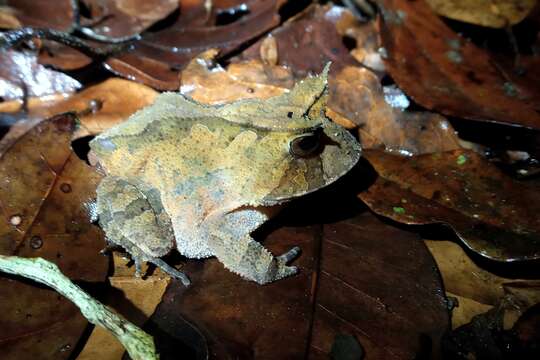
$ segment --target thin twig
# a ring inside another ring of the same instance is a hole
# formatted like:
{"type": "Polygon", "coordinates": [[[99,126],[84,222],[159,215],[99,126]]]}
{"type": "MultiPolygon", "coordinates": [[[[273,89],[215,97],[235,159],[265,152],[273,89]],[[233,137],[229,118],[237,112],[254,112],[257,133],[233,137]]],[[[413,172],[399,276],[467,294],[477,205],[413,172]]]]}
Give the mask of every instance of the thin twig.
{"type": "Polygon", "coordinates": [[[0,50],[8,49],[16,46],[25,41],[35,38],[45,39],[55,41],[73,48],[94,59],[96,58],[101,59],[126,51],[133,49],[133,43],[129,42],[118,44],[112,44],[99,47],[92,47],[84,41],[77,37],[69,33],[52,29],[48,29],[25,27],[0,33],[0,50]]]}
{"type": "Polygon", "coordinates": [[[156,352],[153,337],[119,315],[89,295],[76,285],[60,271],[57,265],[41,258],[26,258],[15,256],[6,256],[0,255],[0,271],[24,277],[49,286],[67,298],[80,308],[82,313],[90,323],[103,327],[115,336],[134,360],[158,360],[159,357],[156,352]]]}

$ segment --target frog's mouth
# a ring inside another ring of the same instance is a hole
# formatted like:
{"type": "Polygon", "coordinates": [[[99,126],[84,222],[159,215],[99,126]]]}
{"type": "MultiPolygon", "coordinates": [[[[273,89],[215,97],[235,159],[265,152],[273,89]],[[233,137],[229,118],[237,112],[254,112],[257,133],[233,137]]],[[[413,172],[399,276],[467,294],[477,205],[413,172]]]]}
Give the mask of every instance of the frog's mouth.
{"type": "Polygon", "coordinates": [[[263,202],[270,205],[281,203],[300,196],[313,192],[334,182],[350,170],[359,161],[361,154],[361,147],[353,135],[343,128],[338,125],[328,121],[323,125],[319,148],[309,156],[303,157],[299,157],[291,156],[292,159],[289,167],[281,179],[279,185],[274,189],[264,198],[263,202]]]}

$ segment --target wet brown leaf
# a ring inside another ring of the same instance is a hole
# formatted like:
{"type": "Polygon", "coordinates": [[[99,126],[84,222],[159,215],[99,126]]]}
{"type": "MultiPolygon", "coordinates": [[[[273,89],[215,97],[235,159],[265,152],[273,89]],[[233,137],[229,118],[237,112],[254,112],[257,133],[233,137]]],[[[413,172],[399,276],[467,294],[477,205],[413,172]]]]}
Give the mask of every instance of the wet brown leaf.
{"type": "Polygon", "coordinates": [[[443,223],[451,227],[469,248],[486,257],[501,261],[514,261],[540,258],[540,219],[538,215],[540,208],[540,195],[536,189],[527,185],[513,180],[474,152],[462,150],[418,156],[407,158],[391,155],[375,150],[367,150],[364,155],[379,174],[373,185],[358,195],[372,210],[379,214],[407,224],[443,223]]]}
{"type": "Polygon", "coordinates": [[[224,103],[246,98],[259,98],[263,99],[280,95],[295,84],[290,70],[284,67],[268,65],[255,60],[241,63],[234,63],[229,65],[226,70],[213,62],[217,54],[217,50],[207,50],[189,63],[182,73],[182,83],[180,92],[200,102],[208,104],[215,104],[224,103]]]}
{"type": "Polygon", "coordinates": [[[349,66],[342,69],[335,77],[331,77],[329,81],[329,92],[330,96],[328,104],[331,111],[327,114],[335,121],[347,127],[351,126],[347,121],[352,123],[359,128],[359,135],[363,148],[384,148],[388,151],[406,154],[421,154],[452,150],[460,148],[459,140],[450,123],[440,115],[427,112],[409,112],[393,107],[385,100],[380,80],[374,73],[364,68],[349,66]]]}
{"type": "Polygon", "coordinates": [[[151,88],[135,82],[116,78],[111,78],[97,85],[89,87],[65,100],[42,109],[35,111],[43,117],[51,116],[59,113],[71,111],[77,112],[81,125],[80,129],[77,130],[76,137],[78,137],[90,134],[95,135],[125,120],[139,109],[151,104],[154,100],[158,93],[151,88]]]}
{"type": "Polygon", "coordinates": [[[530,13],[537,3],[537,0],[435,0],[426,0],[436,13],[449,18],[488,27],[501,28],[519,23],[530,13]]]}
{"type": "MultiPolygon", "coordinates": [[[[278,9],[285,0],[251,0],[249,1],[235,1],[226,5],[233,9],[243,4],[246,10],[246,15],[229,24],[219,25],[211,22],[200,26],[186,26],[181,19],[174,25],[161,31],[149,34],[136,44],[135,50],[127,55],[117,57],[114,62],[108,62],[110,69],[117,74],[126,77],[134,75],[123,66],[131,66],[160,80],[162,84],[152,83],[147,84],[161,90],[178,90],[177,69],[181,68],[202,51],[212,48],[218,48],[222,55],[229,53],[238,47],[268,30],[279,23],[278,9]],[[171,71],[167,74],[165,68],[150,63],[154,62],[165,64],[171,71]]],[[[143,78],[135,78],[140,82],[143,78]]]]}
{"type": "MultiPolygon", "coordinates": [[[[88,135],[95,135],[123,121],[136,111],[152,103],[158,93],[151,88],[135,82],[117,78],[111,78],[97,85],[88,87],[82,91],[68,97],[40,98],[32,98],[28,103],[28,113],[24,114],[24,118],[40,120],[65,112],[76,112],[81,125],[74,134],[76,138],[88,135]]],[[[20,109],[20,102],[7,102],[0,104],[0,112],[4,112],[17,114],[20,109]]]]}
{"type": "Polygon", "coordinates": [[[145,30],[156,22],[163,19],[168,16],[179,7],[179,0],[173,0],[83,0],[83,2],[90,11],[83,25],[89,24],[89,27],[97,34],[109,38],[117,38],[130,36],[138,34],[145,30]],[[90,24],[99,24],[96,26],[90,26],[90,24]]]}
{"type": "MultiPolygon", "coordinates": [[[[184,320],[197,326],[207,338],[210,352],[216,358],[248,358],[267,359],[327,357],[337,335],[350,334],[361,344],[367,354],[367,359],[387,359],[410,358],[422,351],[421,342],[429,337],[435,349],[448,321],[445,301],[431,257],[421,241],[414,235],[384,224],[367,211],[347,220],[322,226],[302,226],[282,228],[271,233],[264,243],[276,254],[282,253],[294,245],[299,245],[304,252],[294,263],[302,268],[299,275],[264,286],[245,281],[228,271],[215,259],[187,263],[185,269],[193,281],[193,286],[187,289],[176,282],[170,284],[153,320],[157,324],[167,324],[170,314],[181,314],[184,320]]],[[[289,213],[302,214],[307,209],[295,208],[289,213]]]]}
{"type": "MultiPolygon", "coordinates": [[[[222,56],[227,54],[279,24],[278,10],[286,0],[272,0],[226,1],[210,2],[215,6],[207,7],[205,0],[196,0],[180,3],[180,12],[173,24],[144,34],[141,40],[136,42],[134,50],[107,60],[105,67],[117,75],[141,82],[159,90],[178,90],[180,83],[178,73],[189,61],[200,53],[211,48],[218,48],[222,56]],[[222,14],[232,14],[231,23],[222,19],[222,14]]],[[[71,69],[88,64],[90,60],[83,55],[61,46],[56,46],[42,53],[41,61],[63,69],[71,69]]]]}
{"type": "Polygon", "coordinates": [[[57,0],[53,1],[45,0],[6,0],[5,5],[12,9],[16,17],[24,26],[28,26],[46,28],[57,30],[67,31],[71,27],[73,18],[73,11],[70,0],[57,0]]]}
{"type": "MultiPolygon", "coordinates": [[[[358,64],[343,44],[342,37],[336,29],[336,25],[348,11],[344,7],[327,5],[326,6],[312,5],[296,16],[290,19],[283,25],[271,32],[277,43],[277,56],[279,64],[290,67],[294,74],[295,78],[302,78],[309,74],[320,73],[323,68],[328,61],[333,61],[332,72],[338,71],[342,66],[358,64]]],[[[259,50],[265,39],[261,39],[241,54],[238,60],[253,59],[259,59],[261,50],[259,50]]]]}
{"type": "Polygon", "coordinates": [[[380,20],[382,44],[387,52],[386,65],[389,73],[403,91],[424,107],[448,115],[478,120],[485,120],[540,129],[540,92],[535,84],[529,80],[539,68],[531,67],[525,77],[516,75],[513,71],[500,64],[485,51],[476,47],[473,43],[462,38],[448,27],[443,22],[424,1],[379,0],[382,13],[380,20]]]}
{"type": "Polygon", "coordinates": [[[0,97],[5,100],[9,100],[23,98],[26,92],[29,96],[43,96],[58,93],[71,93],[78,89],[82,86],[79,82],[63,73],[54,71],[46,68],[38,63],[35,54],[28,52],[21,52],[10,50],[5,51],[0,51],[0,62],[2,65],[0,68],[0,97]]]}
{"type": "MultiPolygon", "coordinates": [[[[107,269],[107,259],[98,253],[104,245],[101,231],[89,222],[87,205],[95,195],[95,188],[100,178],[98,174],[77,157],[70,148],[71,137],[75,127],[75,119],[68,115],[61,115],[46,121],[42,122],[17,139],[8,136],[1,142],[0,169],[2,184],[0,191],[0,254],[33,257],[42,257],[57,264],[63,273],[72,279],[95,282],[104,280],[107,269]]],[[[0,301],[0,310],[3,315],[0,320],[0,346],[3,359],[20,359],[22,353],[29,357],[48,359],[63,359],[69,356],[87,323],[75,305],[52,290],[43,288],[10,277],[0,276],[2,294],[0,301]]]]}

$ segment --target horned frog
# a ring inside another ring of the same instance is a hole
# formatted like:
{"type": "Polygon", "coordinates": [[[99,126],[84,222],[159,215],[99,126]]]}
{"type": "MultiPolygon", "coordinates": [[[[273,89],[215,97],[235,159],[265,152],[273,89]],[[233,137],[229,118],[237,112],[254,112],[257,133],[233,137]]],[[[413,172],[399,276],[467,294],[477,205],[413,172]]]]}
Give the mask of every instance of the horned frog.
{"type": "Polygon", "coordinates": [[[131,116],[128,120],[97,136],[90,144],[93,156],[106,175],[98,186],[96,208],[99,221],[110,243],[123,247],[132,256],[139,276],[142,260],[152,263],[188,286],[187,276],[160,259],[174,248],[187,258],[204,258],[215,256],[229,270],[257,283],[264,284],[296,274],[298,268],[287,264],[299,254],[298,246],[281,255],[275,257],[249,234],[274,215],[279,205],[330,184],[347,172],[359,160],[361,147],[351,134],[325,117],[328,64],[320,75],[304,79],[288,92],[266,100],[248,99],[217,106],[204,105],[177,93],[162,93],[154,103],[131,116]]]}

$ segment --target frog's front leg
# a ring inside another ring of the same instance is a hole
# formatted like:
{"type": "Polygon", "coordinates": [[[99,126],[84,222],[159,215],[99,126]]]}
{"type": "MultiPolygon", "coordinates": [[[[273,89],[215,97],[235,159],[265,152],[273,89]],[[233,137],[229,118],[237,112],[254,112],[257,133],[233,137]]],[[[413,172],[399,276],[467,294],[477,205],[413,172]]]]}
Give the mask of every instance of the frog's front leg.
{"type": "Polygon", "coordinates": [[[286,265],[300,254],[300,247],[294,247],[284,254],[275,257],[263,246],[249,235],[252,231],[266,220],[265,216],[252,209],[246,209],[226,216],[210,225],[209,246],[213,253],[225,267],[247,279],[254,281],[260,284],[264,284],[297,274],[299,269],[295,266],[286,265]]]}
{"type": "Polygon", "coordinates": [[[173,277],[179,278],[186,286],[190,283],[186,275],[165,263],[160,257],[170,252],[174,245],[174,236],[169,218],[164,210],[156,191],[143,191],[137,186],[120,177],[106,176],[101,182],[97,189],[97,201],[96,208],[101,226],[105,232],[108,239],[111,243],[121,246],[128,252],[135,263],[136,275],[141,276],[141,265],[143,261],[151,262],[173,277]]]}

